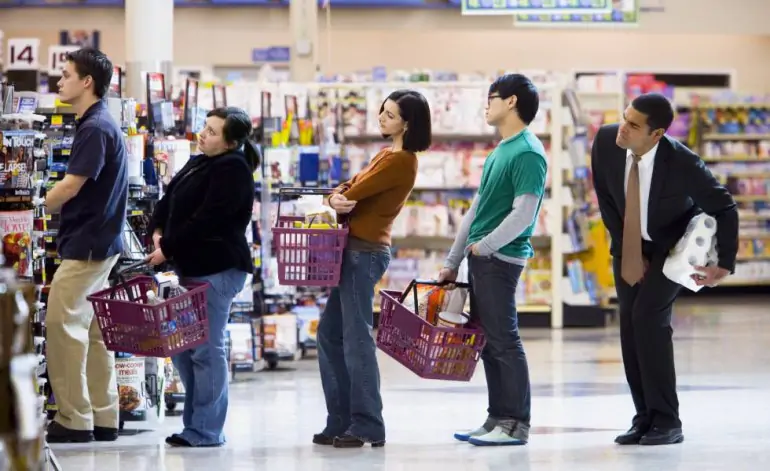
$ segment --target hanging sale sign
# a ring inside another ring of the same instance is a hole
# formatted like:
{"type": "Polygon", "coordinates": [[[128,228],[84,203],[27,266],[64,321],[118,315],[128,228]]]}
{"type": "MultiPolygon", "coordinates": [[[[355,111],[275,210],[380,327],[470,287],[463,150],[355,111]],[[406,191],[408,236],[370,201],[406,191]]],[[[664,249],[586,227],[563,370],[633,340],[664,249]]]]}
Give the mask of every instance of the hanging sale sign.
{"type": "Polygon", "coordinates": [[[80,49],[78,46],[68,45],[63,46],[58,45],[56,46],[50,46],[48,50],[48,76],[61,76],[63,68],[65,67],[67,60],[67,55],[80,49]]]}
{"type": "Polygon", "coordinates": [[[585,28],[608,27],[622,27],[637,26],[639,21],[639,13],[640,9],[639,0],[612,0],[612,8],[609,12],[603,13],[561,14],[519,14],[514,16],[514,23],[516,27],[549,28],[585,28]]]}
{"type": "Polygon", "coordinates": [[[36,38],[9,38],[7,41],[7,52],[5,68],[7,71],[30,70],[39,70],[39,54],[40,40],[36,38]]]}
{"type": "Polygon", "coordinates": [[[461,0],[462,15],[496,15],[539,14],[601,14],[610,12],[612,8],[612,0],[461,0]]]}

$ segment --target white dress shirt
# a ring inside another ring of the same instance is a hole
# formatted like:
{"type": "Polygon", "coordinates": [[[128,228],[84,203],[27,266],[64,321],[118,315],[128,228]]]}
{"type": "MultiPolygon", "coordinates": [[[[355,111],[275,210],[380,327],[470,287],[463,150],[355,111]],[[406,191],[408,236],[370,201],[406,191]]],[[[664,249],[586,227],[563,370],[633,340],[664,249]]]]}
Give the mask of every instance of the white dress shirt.
{"type": "MultiPolygon", "coordinates": [[[[640,203],[641,229],[643,240],[652,241],[647,229],[648,219],[648,205],[655,158],[658,147],[657,143],[652,149],[642,156],[639,162],[639,173],[640,203]]],[[[628,181],[633,162],[633,152],[628,149],[625,173],[624,191],[627,193],[628,181]]]]}

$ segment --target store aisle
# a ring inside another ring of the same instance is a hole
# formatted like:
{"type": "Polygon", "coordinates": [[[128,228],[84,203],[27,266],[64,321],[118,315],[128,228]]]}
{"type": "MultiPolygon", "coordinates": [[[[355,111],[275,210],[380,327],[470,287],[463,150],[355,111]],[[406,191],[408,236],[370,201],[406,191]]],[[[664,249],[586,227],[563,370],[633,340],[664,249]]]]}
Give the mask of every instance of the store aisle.
{"type": "Polygon", "coordinates": [[[475,426],[485,419],[485,390],[481,370],[470,384],[420,381],[389,359],[382,357],[388,443],[384,449],[338,450],[311,444],[312,433],[320,431],[324,419],[323,400],[315,359],[306,360],[276,372],[261,372],[248,381],[237,381],[232,387],[227,446],[220,449],[168,449],[162,439],[179,426],[180,418],[169,418],[162,431],[127,437],[108,445],[71,445],[54,447],[65,471],[146,471],[246,470],[311,471],[320,470],[465,471],[513,469],[525,471],[554,470],[574,471],[723,470],[770,470],[767,446],[770,441],[770,316],[767,297],[739,306],[724,302],[703,302],[696,305],[684,301],[677,310],[675,330],[685,444],[666,447],[621,447],[613,444],[614,436],[628,427],[633,408],[624,382],[616,329],[558,332],[526,331],[525,343],[531,363],[533,386],[533,434],[527,447],[488,449],[477,448],[452,440],[453,429],[475,426]]]}

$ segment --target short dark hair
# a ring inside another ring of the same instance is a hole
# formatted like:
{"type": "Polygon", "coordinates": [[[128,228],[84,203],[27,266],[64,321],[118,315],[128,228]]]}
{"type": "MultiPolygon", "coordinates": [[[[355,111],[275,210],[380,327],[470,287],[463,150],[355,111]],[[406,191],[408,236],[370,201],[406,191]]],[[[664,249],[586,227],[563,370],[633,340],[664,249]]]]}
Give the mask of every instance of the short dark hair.
{"type": "Polygon", "coordinates": [[[523,75],[519,74],[505,74],[497,78],[489,87],[489,94],[496,93],[503,99],[509,98],[515,95],[516,99],[516,112],[525,125],[531,123],[535,118],[540,107],[540,96],[535,86],[530,79],[523,75]]]}
{"type": "Polygon", "coordinates": [[[67,54],[67,61],[72,62],[78,75],[81,79],[91,75],[94,85],[93,90],[95,95],[100,99],[106,95],[109,88],[113,73],[113,64],[104,53],[96,49],[87,47],[67,54]]]}
{"type": "Polygon", "coordinates": [[[423,95],[413,90],[403,89],[392,92],[383,102],[380,109],[380,115],[384,110],[385,101],[391,100],[399,106],[399,114],[407,126],[404,134],[403,143],[403,149],[412,152],[419,152],[427,150],[430,146],[432,137],[431,124],[431,116],[429,104],[423,95]]]}
{"type": "Polygon", "coordinates": [[[207,117],[216,117],[224,120],[223,131],[223,136],[225,141],[236,149],[243,147],[244,153],[253,170],[259,166],[261,161],[261,155],[256,145],[250,140],[253,130],[253,126],[250,116],[241,108],[231,106],[215,108],[207,113],[207,117]]]}
{"type": "Polygon", "coordinates": [[[630,105],[637,111],[647,116],[647,123],[650,129],[650,133],[658,129],[668,130],[672,123],[674,118],[674,110],[670,100],[660,93],[648,93],[637,96],[630,105]]]}
{"type": "Polygon", "coordinates": [[[519,117],[524,123],[528,125],[533,121],[539,110],[539,94],[538,90],[529,78],[520,74],[506,74],[497,78],[489,87],[489,94],[498,93],[503,100],[515,95],[517,98],[516,111],[519,117]]]}

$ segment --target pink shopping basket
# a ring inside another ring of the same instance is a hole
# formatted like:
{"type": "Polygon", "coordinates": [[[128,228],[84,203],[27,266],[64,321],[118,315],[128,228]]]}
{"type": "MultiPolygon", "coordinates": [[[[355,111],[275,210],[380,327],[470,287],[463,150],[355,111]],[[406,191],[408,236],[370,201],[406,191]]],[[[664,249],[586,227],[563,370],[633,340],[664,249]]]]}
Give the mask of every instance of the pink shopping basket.
{"type": "Polygon", "coordinates": [[[152,357],[166,358],[203,344],[208,340],[209,330],[207,315],[207,294],[208,283],[182,283],[188,292],[155,305],[146,304],[146,293],[152,288],[153,280],[151,276],[137,276],[124,282],[120,282],[113,287],[102,290],[87,297],[92,304],[108,350],[152,357]]]}
{"type": "MultiPolygon", "coordinates": [[[[377,346],[384,352],[422,378],[458,381],[469,381],[473,376],[481,351],[485,344],[485,336],[482,330],[472,321],[461,328],[453,328],[433,325],[410,310],[402,304],[403,294],[397,291],[381,290],[381,310],[377,338],[377,346]]],[[[434,282],[413,281],[405,294],[409,294],[416,284],[438,284],[434,282]]]]}
{"type": "MultiPolygon", "coordinates": [[[[277,221],[272,231],[278,268],[279,283],[283,285],[331,287],[339,284],[343,254],[348,239],[348,227],[341,225],[333,229],[295,227],[297,223],[305,222],[303,217],[281,216],[281,205],[279,200],[277,221]]],[[[281,195],[329,194],[332,190],[309,188],[281,188],[281,195]]]]}

